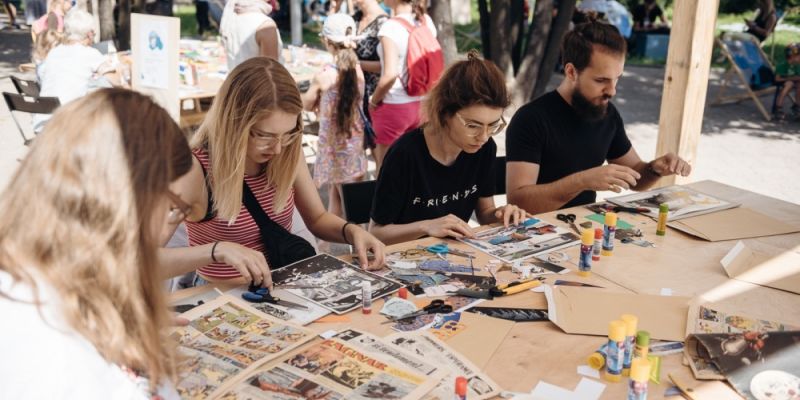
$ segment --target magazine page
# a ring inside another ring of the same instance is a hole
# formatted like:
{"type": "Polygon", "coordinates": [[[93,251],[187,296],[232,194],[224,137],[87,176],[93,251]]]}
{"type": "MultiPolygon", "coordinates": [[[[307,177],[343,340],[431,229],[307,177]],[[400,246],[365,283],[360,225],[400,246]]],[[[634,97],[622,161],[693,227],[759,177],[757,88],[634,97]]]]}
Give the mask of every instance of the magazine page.
{"type": "Polygon", "coordinates": [[[367,281],[371,283],[373,301],[397,291],[403,286],[399,283],[366,271],[326,254],[320,254],[276,270],[272,272],[273,283],[277,286],[286,285],[292,285],[296,287],[283,290],[315,303],[337,314],[344,314],[361,306],[362,284],[367,281]]]}
{"type": "Polygon", "coordinates": [[[670,186],[643,192],[606,199],[615,204],[627,207],[645,208],[649,210],[645,215],[657,219],[660,204],[667,204],[669,208],[668,220],[673,221],[688,217],[736,207],[739,205],[683,186],[670,186]]]}
{"type": "Polygon", "coordinates": [[[800,325],[793,325],[777,321],[772,321],[761,318],[757,318],[737,313],[724,312],[716,309],[708,305],[692,305],[689,310],[687,324],[687,334],[698,333],[708,334],[709,333],[737,333],[750,331],[753,332],[768,332],[781,331],[800,330],[800,325]]]}
{"type": "MultiPolygon", "coordinates": [[[[276,287],[270,291],[271,295],[282,300],[308,307],[305,309],[269,303],[247,303],[253,308],[278,319],[301,325],[307,325],[316,320],[331,313],[332,312],[325,308],[293,294],[287,290],[276,287]]],[[[225,293],[237,298],[242,298],[242,294],[248,290],[245,286],[232,289],[225,293]]]]}
{"type": "Polygon", "coordinates": [[[514,226],[493,228],[478,232],[472,239],[465,238],[459,240],[507,263],[526,259],[555,250],[575,245],[580,242],[580,238],[569,229],[556,226],[536,218],[531,218],[521,224],[514,226]]]}
{"type": "Polygon", "coordinates": [[[177,390],[183,399],[200,399],[215,398],[228,386],[243,375],[264,363],[288,353],[314,337],[314,332],[297,325],[282,321],[252,309],[244,302],[230,296],[222,295],[181,315],[191,321],[188,326],[176,328],[171,335],[179,343],[179,352],[187,357],[179,364],[177,390]]]}
{"type": "Polygon", "coordinates": [[[226,400],[262,399],[390,399],[415,400],[420,398],[438,384],[442,374],[432,377],[416,371],[388,357],[377,358],[344,341],[334,338],[309,344],[299,351],[253,373],[248,374],[247,378],[228,390],[222,398],[226,400]]]}
{"type": "Polygon", "coordinates": [[[687,340],[687,349],[691,343],[692,351],[705,361],[710,361],[721,375],[741,394],[749,399],[792,398],[797,397],[797,389],[800,384],[800,362],[800,331],[768,332],[747,331],[739,333],[711,334],[703,334],[691,335],[687,340]]]}
{"type": "Polygon", "coordinates": [[[441,365],[449,371],[448,375],[431,395],[430,399],[447,399],[452,398],[455,388],[455,379],[459,376],[465,377],[468,381],[468,388],[467,399],[485,399],[493,397],[499,394],[501,390],[499,386],[473,364],[430,333],[424,332],[401,332],[390,335],[384,339],[393,345],[406,350],[418,357],[435,364],[441,365]]]}

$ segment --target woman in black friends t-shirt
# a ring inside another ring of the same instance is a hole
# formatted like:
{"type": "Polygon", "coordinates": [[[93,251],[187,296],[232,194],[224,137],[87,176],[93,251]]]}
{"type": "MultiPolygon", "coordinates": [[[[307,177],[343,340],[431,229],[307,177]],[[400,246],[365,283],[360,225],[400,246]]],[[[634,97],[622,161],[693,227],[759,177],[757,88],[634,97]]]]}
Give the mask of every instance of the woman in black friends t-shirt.
{"type": "Polygon", "coordinates": [[[417,239],[424,236],[445,237],[471,237],[474,233],[467,223],[474,211],[480,224],[487,224],[502,221],[505,225],[519,223],[527,213],[513,205],[496,207],[493,198],[495,187],[494,161],[497,147],[491,137],[502,131],[506,124],[503,113],[509,102],[503,74],[494,64],[480,58],[477,52],[471,52],[467,60],[455,63],[443,75],[426,99],[423,108],[427,122],[422,128],[406,133],[389,149],[379,175],[371,215],[370,232],[387,244],[417,239]]]}

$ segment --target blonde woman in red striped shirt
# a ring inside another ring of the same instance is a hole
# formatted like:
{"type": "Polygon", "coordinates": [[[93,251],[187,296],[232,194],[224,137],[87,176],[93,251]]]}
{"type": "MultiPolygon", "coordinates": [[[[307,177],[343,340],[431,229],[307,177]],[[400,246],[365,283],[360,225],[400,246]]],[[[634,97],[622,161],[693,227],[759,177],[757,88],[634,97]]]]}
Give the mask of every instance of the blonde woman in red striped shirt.
{"type": "Polygon", "coordinates": [[[240,278],[267,286],[271,285],[270,269],[263,253],[264,247],[258,226],[242,202],[243,182],[247,184],[270,219],[291,232],[292,216],[295,205],[309,229],[315,236],[327,241],[352,243],[362,264],[371,269],[383,267],[384,245],[367,231],[326,211],[314,184],[301,151],[302,122],[301,113],[303,106],[296,84],[287,70],[276,61],[265,57],[256,57],[245,61],[234,69],[223,84],[202,126],[191,142],[195,157],[192,170],[178,182],[180,196],[186,204],[186,222],[190,247],[161,249],[162,260],[169,276],[177,276],[196,270],[206,280],[223,280],[240,278]],[[374,252],[374,261],[367,263],[367,250],[374,252]]]}

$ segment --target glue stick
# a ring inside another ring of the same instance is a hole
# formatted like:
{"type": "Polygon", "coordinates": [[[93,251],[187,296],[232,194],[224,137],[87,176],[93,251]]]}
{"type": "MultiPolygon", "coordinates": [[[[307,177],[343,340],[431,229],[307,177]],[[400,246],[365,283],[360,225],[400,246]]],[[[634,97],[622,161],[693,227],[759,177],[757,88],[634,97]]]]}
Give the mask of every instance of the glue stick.
{"type": "Polygon", "coordinates": [[[626,323],[620,320],[614,320],[609,323],[609,329],[606,364],[606,370],[603,378],[610,382],[620,382],[621,378],[624,354],[624,345],[626,329],[626,323]]]}
{"type": "Polygon", "coordinates": [[[600,259],[602,245],[603,233],[603,229],[597,227],[594,232],[594,238],[592,258],[593,261],[599,261],[600,259]]]}
{"type": "Polygon", "coordinates": [[[638,331],[636,338],[636,343],[634,349],[634,358],[645,358],[648,356],[649,348],[650,335],[648,331],[638,331]]]}
{"type": "Polygon", "coordinates": [[[365,281],[362,285],[362,314],[371,314],[372,294],[371,286],[371,282],[365,281]]]}
{"type": "Polygon", "coordinates": [[[604,343],[600,348],[590,355],[587,359],[587,365],[596,370],[601,370],[605,367],[606,363],[607,353],[607,348],[608,344],[604,343]]]}
{"type": "Polygon", "coordinates": [[[663,203],[659,205],[659,214],[656,233],[659,236],[664,236],[666,233],[666,225],[668,216],[669,208],[667,204],[663,203]]]}
{"type": "Polygon", "coordinates": [[[468,382],[466,378],[462,376],[458,376],[455,381],[455,400],[466,400],[467,394],[467,389],[468,385],[467,384],[468,382]]]}
{"type": "Polygon", "coordinates": [[[587,229],[582,232],[579,263],[578,268],[579,266],[578,276],[587,277],[591,275],[592,249],[594,238],[594,234],[591,230],[587,229]]]}
{"type": "Polygon", "coordinates": [[[650,362],[645,358],[637,358],[633,360],[630,375],[629,385],[627,399],[630,400],[646,400],[648,389],[648,382],[650,375],[650,362]]]}
{"type": "Polygon", "coordinates": [[[623,366],[623,376],[628,376],[630,372],[631,364],[633,356],[633,348],[637,330],[638,319],[636,316],[629,314],[625,314],[621,316],[621,320],[625,322],[626,326],[626,330],[623,366]]]}
{"type": "Polygon", "coordinates": [[[617,221],[617,217],[616,213],[612,212],[607,212],[605,215],[605,220],[604,231],[601,255],[604,256],[610,256],[613,254],[615,235],[617,221]]]}

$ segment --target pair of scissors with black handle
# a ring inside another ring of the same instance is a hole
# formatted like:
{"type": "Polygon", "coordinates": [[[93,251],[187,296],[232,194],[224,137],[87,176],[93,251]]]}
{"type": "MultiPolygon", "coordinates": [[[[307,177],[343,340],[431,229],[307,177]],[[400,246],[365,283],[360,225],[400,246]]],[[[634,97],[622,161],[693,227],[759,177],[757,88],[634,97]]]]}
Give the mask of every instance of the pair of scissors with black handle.
{"type": "Polygon", "coordinates": [[[581,232],[575,223],[576,218],[576,214],[560,214],[560,213],[556,215],[556,218],[561,221],[569,224],[572,229],[580,236],[581,232]]]}
{"type": "Polygon", "coordinates": [[[429,314],[448,314],[453,312],[453,307],[450,305],[445,303],[443,300],[438,299],[436,300],[432,300],[430,304],[426,306],[421,310],[404,315],[397,318],[386,321],[383,323],[391,323],[408,320],[424,315],[429,314]]]}

